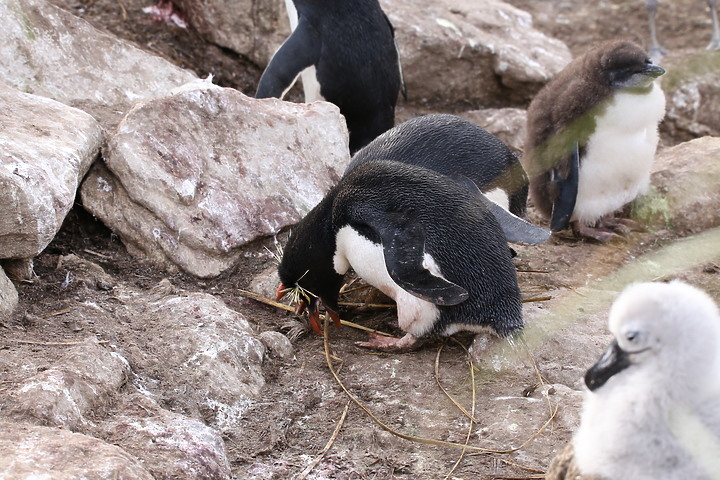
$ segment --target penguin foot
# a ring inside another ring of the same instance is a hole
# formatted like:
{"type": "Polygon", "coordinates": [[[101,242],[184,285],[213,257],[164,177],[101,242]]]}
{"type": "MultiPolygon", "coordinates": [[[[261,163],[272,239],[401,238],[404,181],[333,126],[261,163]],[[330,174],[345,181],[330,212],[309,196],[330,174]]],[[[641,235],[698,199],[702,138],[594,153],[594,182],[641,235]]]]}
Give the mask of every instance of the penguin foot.
{"type": "Polygon", "coordinates": [[[612,239],[623,238],[623,237],[612,231],[606,228],[599,228],[576,224],[573,224],[573,231],[576,237],[592,240],[602,243],[604,243],[612,239]]]}
{"type": "Polygon", "coordinates": [[[576,237],[588,239],[603,243],[615,238],[621,238],[633,231],[644,231],[645,229],[643,225],[631,219],[608,216],[599,220],[594,226],[583,225],[578,222],[572,222],[572,230],[576,237]]]}
{"type": "Polygon", "coordinates": [[[626,218],[613,217],[609,217],[601,220],[599,226],[603,228],[607,228],[622,232],[623,233],[627,233],[631,231],[646,231],[645,227],[640,223],[636,221],[626,218]]]}
{"type": "Polygon", "coordinates": [[[404,336],[400,338],[395,337],[391,337],[370,333],[368,342],[356,342],[355,345],[365,348],[387,352],[404,353],[415,350],[421,346],[423,342],[419,341],[414,335],[408,333],[404,336]]]}

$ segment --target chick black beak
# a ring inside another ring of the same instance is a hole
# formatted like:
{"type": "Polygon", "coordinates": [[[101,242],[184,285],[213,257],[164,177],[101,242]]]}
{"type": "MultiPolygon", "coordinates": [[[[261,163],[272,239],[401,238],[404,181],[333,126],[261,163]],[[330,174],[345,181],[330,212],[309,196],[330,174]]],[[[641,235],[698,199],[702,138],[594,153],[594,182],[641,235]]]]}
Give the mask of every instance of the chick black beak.
{"type": "Polygon", "coordinates": [[[615,339],[609,346],[598,361],[586,372],[584,379],[587,386],[592,392],[601,387],[614,375],[625,369],[631,365],[628,353],[620,348],[615,339]]]}
{"type": "Polygon", "coordinates": [[[644,70],[643,69],[643,74],[649,77],[655,78],[659,77],[667,71],[663,67],[653,64],[647,64],[644,70]]]}

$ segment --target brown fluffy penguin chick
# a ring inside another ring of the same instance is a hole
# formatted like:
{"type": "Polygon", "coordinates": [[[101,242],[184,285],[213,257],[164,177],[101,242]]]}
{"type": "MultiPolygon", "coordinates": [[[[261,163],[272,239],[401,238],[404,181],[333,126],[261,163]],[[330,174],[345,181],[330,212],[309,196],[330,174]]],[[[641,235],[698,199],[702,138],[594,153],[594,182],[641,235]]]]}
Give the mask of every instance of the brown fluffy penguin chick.
{"type": "Polygon", "coordinates": [[[651,167],[658,141],[658,124],[664,116],[665,106],[664,94],[654,80],[665,72],[661,67],[653,65],[642,48],[630,41],[612,41],[601,45],[573,61],[541,90],[529,106],[527,117],[527,134],[522,162],[530,180],[530,197],[541,214],[549,218],[552,231],[560,231],[571,225],[576,236],[605,241],[616,236],[615,231],[627,228],[627,220],[613,218],[616,212],[648,188],[651,167]]]}

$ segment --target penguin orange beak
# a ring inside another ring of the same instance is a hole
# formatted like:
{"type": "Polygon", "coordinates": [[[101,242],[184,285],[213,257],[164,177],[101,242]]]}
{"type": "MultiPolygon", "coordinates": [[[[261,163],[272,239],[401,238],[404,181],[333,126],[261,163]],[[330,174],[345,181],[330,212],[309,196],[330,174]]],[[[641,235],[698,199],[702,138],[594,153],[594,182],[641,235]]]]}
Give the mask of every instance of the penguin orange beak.
{"type": "MultiPolygon", "coordinates": [[[[313,303],[308,310],[310,320],[310,324],[313,330],[319,335],[323,335],[322,327],[320,319],[319,307],[320,300],[313,302],[313,303]]],[[[326,313],[333,321],[336,328],[339,328],[341,325],[339,316],[337,312],[327,306],[325,307],[326,313]]]]}
{"type": "MultiPolygon", "coordinates": [[[[280,301],[284,297],[288,290],[284,285],[285,284],[280,284],[276,292],[276,301],[280,301]]],[[[306,307],[306,302],[301,299],[296,303],[294,313],[297,315],[301,315],[304,311],[306,307]]]]}
{"type": "MultiPolygon", "coordinates": [[[[318,334],[322,336],[323,334],[323,327],[321,323],[319,310],[320,300],[316,300],[308,307],[308,313],[312,329],[318,334]]],[[[336,328],[340,328],[341,322],[339,315],[336,311],[326,306],[325,307],[326,313],[333,321],[336,328]]]]}
{"type": "Polygon", "coordinates": [[[311,328],[319,335],[323,335],[322,329],[320,321],[319,305],[320,301],[315,301],[308,307],[308,314],[311,328]]]}
{"type": "Polygon", "coordinates": [[[282,299],[287,292],[287,288],[281,283],[277,289],[276,294],[276,301],[278,301],[282,299]]]}
{"type": "MultiPolygon", "coordinates": [[[[309,304],[305,300],[301,299],[295,304],[295,315],[301,315],[307,307],[311,328],[318,334],[322,336],[323,334],[320,318],[320,299],[314,298],[309,304]]],[[[331,308],[326,307],[326,311],[335,324],[337,329],[341,326],[339,314],[331,308]]],[[[278,301],[284,297],[288,290],[288,289],[281,283],[276,292],[276,301],[278,301]]]]}

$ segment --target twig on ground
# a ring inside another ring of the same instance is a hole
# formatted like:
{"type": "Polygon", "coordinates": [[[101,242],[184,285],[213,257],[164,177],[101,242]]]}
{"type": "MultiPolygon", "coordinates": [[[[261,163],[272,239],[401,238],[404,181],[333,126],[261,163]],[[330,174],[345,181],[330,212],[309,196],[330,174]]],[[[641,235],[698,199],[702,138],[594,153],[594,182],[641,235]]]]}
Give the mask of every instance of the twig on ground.
{"type": "Polygon", "coordinates": [[[316,466],[321,462],[325,455],[330,449],[338,435],[342,427],[350,405],[350,402],[348,401],[340,418],[338,421],[335,429],[329,440],[323,449],[309,465],[297,476],[295,480],[301,480],[305,479],[315,466],[316,466]]]}

